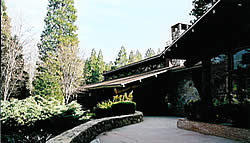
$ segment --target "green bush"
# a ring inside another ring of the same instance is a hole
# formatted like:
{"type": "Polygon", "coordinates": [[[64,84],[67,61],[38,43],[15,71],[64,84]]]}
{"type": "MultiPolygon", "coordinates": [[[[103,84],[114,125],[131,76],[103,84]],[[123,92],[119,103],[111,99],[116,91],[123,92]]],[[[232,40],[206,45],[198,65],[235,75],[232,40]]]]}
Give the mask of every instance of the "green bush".
{"type": "Polygon", "coordinates": [[[66,105],[57,100],[53,98],[46,99],[40,96],[32,96],[22,100],[13,99],[10,101],[2,101],[1,104],[1,123],[3,127],[11,129],[16,129],[22,127],[33,127],[39,123],[40,122],[47,120],[47,122],[51,122],[56,123],[56,120],[61,120],[65,119],[74,120],[72,119],[78,120],[83,116],[86,111],[82,111],[80,105],[74,101],[69,104],[66,105]]]}
{"type": "Polygon", "coordinates": [[[126,114],[130,114],[135,112],[136,104],[136,103],[132,101],[133,97],[132,93],[133,93],[133,91],[129,93],[129,95],[128,96],[126,92],[124,95],[119,95],[113,96],[113,100],[104,101],[100,103],[98,103],[96,107],[94,109],[95,115],[96,113],[96,118],[98,118],[110,116],[126,114]]]}
{"type": "Polygon", "coordinates": [[[131,114],[135,113],[136,107],[136,103],[131,101],[126,101],[122,102],[117,102],[113,104],[112,103],[111,109],[113,114],[116,115],[131,114]]]}

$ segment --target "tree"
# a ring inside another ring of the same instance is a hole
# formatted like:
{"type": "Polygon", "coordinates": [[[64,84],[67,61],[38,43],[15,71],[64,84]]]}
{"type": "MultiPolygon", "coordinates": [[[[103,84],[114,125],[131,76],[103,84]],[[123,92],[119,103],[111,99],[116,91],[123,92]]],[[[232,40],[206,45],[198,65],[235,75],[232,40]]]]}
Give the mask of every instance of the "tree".
{"type": "Polygon", "coordinates": [[[157,53],[158,54],[162,53],[161,52],[161,49],[159,47],[157,53]]]}
{"type": "Polygon", "coordinates": [[[59,69],[57,64],[54,64],[57,62],[55,57],[53,53],[48,52],[47,55],[48,56],[46,61],[41,63],[37,70],[37,74],[35,79],[33,83],[34,89],[33,93],[36,95],[38,95],[42,96],[46,98],[50,96],[51,96],[60,101],[63,102],[63,98],[61,88],[59,83],[60,79],[60,77],[58,73],[59,72],[58,69],[59,69]]]}
{"type": "MultiPolygon", "coordinates": [[[[76,33],[77,27],[73,24],[76,20],[77,16],[76,15],[76,10],[74,7],[74,0],[51,0],[47,1],[49,2],[47,10],[48,10],[46,16],[44,20],[45,24],[45,30],[42,32],[41,37],[40,44],[38,44],[39,51],[40,57],[43,61],[47,57],[48,51],[55,53],[58,46],[66,41],[70,41],[67,43],[77,43],[78,41],[77,35],[76,33]]],[[[75,46],[73,45],[68,45],[71,46],[75,46]]]]}
{"type": "Polygon", "coordinates": [[[98,76],[99,81],[102,81],[103,80],[103,76],[102,75],[105,70],[105,64],[103,58],[102,52],[100,49],[98,55],[97,59],[97,63],[98,67],[99,75],[98,74],[99,78],[98,76]]]}
{"type": "Polygon", "coordinates": [[[14,25],[13,29],[13,33],[11,35],[10,28],[11,28],[10,24],[10,20],[7,14],[5,4],[3,0],[1,0],[1,96],[5,102],[7,100],[11,97],[9,96],[16,97],[17,97],[21,95],[23,89],[26,88],[25,79],[26,79],[23,75],[24,69],[23,48],[26,44],[28,39],[23,38],[23,29],[22,24],[18,25],[14,25]]]}
{"type": "Polygon", "coordinates": [[[98,63],[95,50],[96,49],[92,49],[91,55],[85,62],[84,72],[84,76],[86,84],[90,84],[95,83],[99,81],[99,70],[98,63]]]}
{"type": "Polygon", "coordinates": [[[146,51],[145,56],[145,58],[148,58],[154,56],[155,54],[154,50],[151,48],[150,48],[146,51]]]}
{"type": "Polygon", "coordinates": [[[121,48],[118,54],[118,56],[115,61],[115,66],[119,68],[120,67],[127,65],[128,59],[127,58],[127,54],[124,46],[121,46],[121,48]]]}
{"type": "Polygon", "coordinates": [[[105,71],[109,71],[113,69],[114,69],[113,62],[111,60],[110,62],[105,64],[105,71]]]}
{"type": "Polygon", "coordinates": [[[29,78],[28,81],[28,87],[30,94],[32,94],[33,88],[33,83],[32,85],[35,76],[36,68],[36,59],[37,61],[36,57],[38,56],[34,56],[34,51],[35,53],[34,49],[30,49],[33,47],[31,47],[26,54],[26,58],[25,56],[26,59],[23,60],[25,60],[24,71],[27,72],[29,78]]]}
{"type": "Polygon", "coordinates": [[[129,55],[128,64],[130,64],[136,61],[136,58],[132,50],[131,51],[129,55]]]}
{"type": "Polygon", "coordinates": [[[38,72],[35,83],[34,93],[41,94],[51,96],[58,96],[61,100],[61,94],[63,94],[65,98],[65,102],[67,103],[69,96],[75,88],[76,84],[78,85],[78,80],[74,79],[79,76],[76,73],[79,70],[74,67],[80,63],[78,63],[77,52],[78,40],[76,32],[77,28],[74,24],[76,20],[76,10],[74,7],[74,0],[49,0],[48,11],[44,21],[45,21],[45,29],[42,33],[40,42],[38,45],[41,62],[39,63],[38,72]],[[70,81],[71,83],[65,84],[66,81],[70,81]],[[72,61],[77,61],[76,63],[72,64],[72,61]],[[78,70],[74,72],[71,68],[78,70]],[[66,63],[69,65],[64,65],[66,63]],[[62,63],[63,60],[65,63],[62,63]]]}
{"type": "Polygon", "coordinates": [[[140,52],[137,50],[135,55],[136,61],[138,61],[142,60],[142,56],[140,52]]]}
{"type": "MultiPolygon", "coordinates": [[[[192,5],[193,3],[193,8],[190,13],[190,15],[195,17],[197,19],[201,17],[212,5],[214,0],[193,0],[192,5]]],[[[192,24],[194,21],[196,20],[192,21],[192,24]]]]}
{"type": "Polygon", "coordinates": [[[80,85],[82,81],[83,77],[82,78],[83,66],[83,62],[79,59],[77,55],[78,53],[78,49],[77,45],[73,46],[74,45],[70,44],[72,46],[68,46],[69,44],[69,43],[65,45],[61,45],[58,49],[57,54],[56,61],[58,65],[59,69],[58,76],[59,74],[59,84],[62,90],[62,94],[64,97],[64,103],[68,104],[70,100],[71,97],[75,91],[80,85]]]}

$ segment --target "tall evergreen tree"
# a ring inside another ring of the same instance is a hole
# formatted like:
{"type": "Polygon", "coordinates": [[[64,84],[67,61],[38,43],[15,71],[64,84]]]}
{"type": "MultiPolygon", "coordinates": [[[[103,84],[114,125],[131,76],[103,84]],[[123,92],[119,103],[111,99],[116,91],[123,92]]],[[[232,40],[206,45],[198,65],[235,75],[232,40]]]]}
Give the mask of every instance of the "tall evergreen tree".
{"type": "Polygon", "coordinates": [[[92,49],[91,56],[86,60],[84,70],[84,76],[86,84],[90,84],[95,83],[99,81],[99,74],[100,76],[99,70],[98,63],[96,55],[96,53],[95,49],[92,49]]]}
{"type": "Polygon", "coordinates": [[[102,81],[103,80],[103,76],[102,75],[105,70],[105,64],[103,59],[103,55],[101,50],[99,50],[98,57],[97,58],[97,62],[99,74],[98,77],[99,81],[102,81]]]}
{"type": "Polygon", "coordinates": [[[55,57],[53,53],[48,52],[47,55],[48,56],[46,61],[41,63],[40,66],[39,70],[37,72],[38,75],[33,82],[34,89],[33,94],[42,96],[47,97],[51,96],[60,101],[63,102],[63,98],[60,83],[60,78],[59,73],[60,75],[58,68],[59,68],[57,64],[54,64],[57,62],[55,57]]]}
{"type": "Polygon", "coordinates": [[[193,3],[193,8],[190,13],[190,15],[194,16],[196,19],[193,21],[191,22],[193,22],[200,17],[212,6],[213,2],[218,1],[216,0],[193,0],[192,5],[193,3]]]}
{"type": "Polygon", "coordinates": [[[146,51],[145,56],[145,58],[148,58],[154,56],[155,54],[154,50],[151,48],[150,48],[146,51]]]}
{"type": "Polygon", "coordinates": [[[109,71],[113,69],[112,66],[113,68],[113,62],[111,60],[110,62],[105,64],[105,71],[109,71]]]}
{"type": "Polygon", "coordinates": [[[121,46],[121,48],[118,54],[118,56],[115,61],[115,65],[117,68],[127,65],[128,62],[126,50],[124,46],[121,46]]]}
{"type": "Polygon", "coordinates": [[[43,60],[47,57],[48,51],[55,53],[58,46],[58,45],[63,43],[66,41],[70,41],[67,43],[77,43],[78,41],[77,35],[76,33],[77,27],[73,24],[76,20],[77,16],[76,15],[76,10],[74,7],[74,0],[48,0],[49,3],[47,8],[47,12],[46,16],[44,20],[45,24],[45,28],[41,35],[40,45],[39,43],[38,45],[40,57],[43,60]]]}
{"type": "Polygon", "coordinates": [[[138,61],[142,60],[142,56],[140,52],[137,50],[135,55],[136,61],[138,61]]]}
{"type": "Polygon", "coordinates": [[[131,50],[129,55],[128,64],[130,64],[134,62],[136,62],[136,56],[132,50],[131,50]]]}
{"type": "MultiPolygon", "coordinates": [[[[38,73],[34,82],[34,93],[41,94],[45,94],[50,96],[50,94],[56,96],[61,96],[64,91],[62,91],[64,85],[62,85],[62,80],[65,78],[60,77],[60,74],[65,72],[66,69],[60,68],[60,64],[58,63],[58,59],[60,52],[60,47],[65,47],[71,49],[71,52],[74,52],[73,49],[78,46],[78,40],[76,32],[77,28],[74,24],[77,18],[76,14],[76,10],[74,7],[74,0],[50,0],[47,8],[47,14],[44,20],[45,22],[45,28],[41,35],[41,39],[38,45],[41,62],[38,68],[38,73]],[[58,89],[62,89],[59,93],[58,89]]],[[[78,54],[74,54],[75,57],[78,54]]],[[[62,97],[57,97],[60,98],[62,97]]]]}

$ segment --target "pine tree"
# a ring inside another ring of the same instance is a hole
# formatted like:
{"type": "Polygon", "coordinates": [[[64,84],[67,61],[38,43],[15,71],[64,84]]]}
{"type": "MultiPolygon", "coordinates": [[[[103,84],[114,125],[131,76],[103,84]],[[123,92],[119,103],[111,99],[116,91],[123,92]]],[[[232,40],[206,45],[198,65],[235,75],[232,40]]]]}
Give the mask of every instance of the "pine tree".
{"type": "Polygon", "coordinates": [[[117,68],[127,65],[128,62],[126,50],[124,46],[121,46],[121,48],[118,54],[118,56],[115,61],[115,65],[117,68]]]}
{"type": "Polygon", "coordinates": [[[130,64],[136,61],[136,58],[132,50],[131,51],[129,55],[128,64],[130,64]]]}
{"type": "Polygon", "coordinates": [[[44,21],[45,23],[45,30],[42,32],[41,37],[40,44],[38,44],[39,51],[40,57],[44,61],[47,56],[49,50],[51,53],[55,53],[58,46],[58,45],[63,43],[68,40],[68,43],[77,43],[78,41],[76,32],[77,28],[74,24],[76,20],[77,16],[76,15],[76,10],[74,7],[74,0],[51,0],[47,1],[49,2],[47,10],[48,10],[44,21]]]}
{"type": "Polygon", "coordinates": [[[148,58],[154,56],[155,54],[154,50],[151,48],[150,48],[146,51],[145,56],[145,58],[148,58]]]}
{"type": "Polygon", "coordinates": [[[42,96],[46,98],[51,96],[60,101],[63,102],[63,98],[60,83],[59,85],[60,78],[58,68],[59,68],[57,64],[54,63],[56,63],[56,59],[55,59],[53,54],[49,52],[48,53],[48,57],[46,61],[40,64],[40,66],[38,69],[38,75],[33,82],[34,89],[33,94],[42,96]]]}
{"type": "Polygon", "coordinates": [[[105,71],[109,71],[112,70],[113,64],[113,62],[111,60],[110,62],[105,64],[105,71]]]}
{"type": "Polygon", "coordinates": [[[138,61],[142,60],[142,56],[140,52],[137,50],[135,56],[136,60],[134,61],[138,61]]]}
{"type": "Polygon", "coordinates": [[[95,49],[92,49],[91,56],[86,60],[84,70],[84,76],[86,84],[90,84],[98,82],[100,77],[99,75],[100,75],[98,64],[97,58],[96,55],[95,49]]]}
{"type": "Polygon", "coordinates": [[[1,55],[5,53],[2,53],[6,51],[4,49],[6,48],[8,40],[9,39],[11,35],[10,28],[11,28],[10,25],[10,20],[7,14],[6,9],[8,8],[6,8],[4,0],[1,0],[1,55]]]}
{"type": "MultiPolygon", "coordinates": [[[[42,94],[46,96],[58,96],[59,99],[61,99],[61,95],[67,95],[65,88],[64,80],[67,75],[61,75],[66,72],[66,73],[71,74],[76,72],[71,70],[72,73],[68,73],[68,69],[62,68],[60,65],[60,61],[58,61],[60,56],[62,48],[68,48],[70,53],[71,52],[75,53],[74,49],[78,48],[78,40],[76,32],[77,28],[74,24],[77,18],[76,14],[76,10],[74,7],[74,0],[49,0],[49,2],[47,10],[47,14],[45,18],[45,28],[41,35],[41,39],[38,45],[41,62],[38,68],[38,73],[34,82],[34,93],[41,95],[42,94]]],[[[68,56],[66,56],[61,58],[61,60],[67,60],[68,56]]],[[[69,59],[77,59],[77,54],[73,54],[74,58],[69,59]]],[[[66,49],[62,51],[67,51],[66,49]]]]}
{"type": "Polygon", "coordinates": [[[98,55],[97,59],[97,63],[98,67],[99,75],[98,74],[99,78],[98,76],[99,81],[102,81],[103,80],[103,76],[102,75],[105,70],[105,64],[103,58],[102,52],[100,49],[98,55]]]}

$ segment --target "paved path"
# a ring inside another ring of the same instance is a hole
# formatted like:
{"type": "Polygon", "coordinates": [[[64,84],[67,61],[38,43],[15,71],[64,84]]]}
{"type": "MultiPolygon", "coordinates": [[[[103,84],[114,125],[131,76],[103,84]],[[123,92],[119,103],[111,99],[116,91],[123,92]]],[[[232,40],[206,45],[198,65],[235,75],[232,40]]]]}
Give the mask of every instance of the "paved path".
{"type": "Polygon", "coordinates": [[[144,121],[140,123],[115,129],[108,132],[103,133],[95,138],[97,138],[97,140],[93,142],[108,143],[237,143],[239,142],[235,141],[223,138],[213,136],[209,136],[190,131],[187,131],[182,129],[178,129],[176,125],[177,123],[177,117],[144,117],[144,121]]]}

